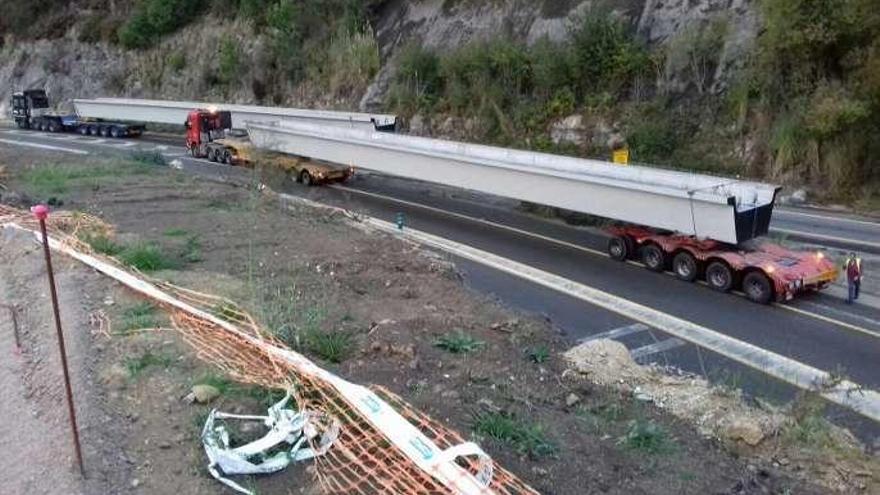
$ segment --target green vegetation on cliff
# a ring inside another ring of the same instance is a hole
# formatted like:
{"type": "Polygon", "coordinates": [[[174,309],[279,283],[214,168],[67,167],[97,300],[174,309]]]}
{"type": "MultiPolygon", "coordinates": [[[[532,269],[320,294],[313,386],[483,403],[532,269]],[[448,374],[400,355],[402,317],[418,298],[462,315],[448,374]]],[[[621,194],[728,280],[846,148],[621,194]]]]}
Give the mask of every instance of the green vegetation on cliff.
{"type": "Polygon", "coordinates": [[[859,200],[878,193],[880,136],[880,13],[873,0],[760,0],[766,30],[760,34],[742,68],[727,75],[732,83],[711,87],[728,30],[723,16],[682,30],[660,47],[645,47],[630,27],[604,12],[591,12],[572,27],[567,42],[540,41],[531,47],[502,38],[474,43],[452,51],[435,51],[411,44],[398,57],[399,70],[389,95],[389,104],[402,115],[453,116],[466,123],[466,139],[607,158],[609,141],[592,140],[577,146],[552,144],[551,125],[570,114],[583,114],[588,125],[619,126],[635,160],[676,167],[755,176],[768,179],[807,183],[834,199],[859,200]]]}

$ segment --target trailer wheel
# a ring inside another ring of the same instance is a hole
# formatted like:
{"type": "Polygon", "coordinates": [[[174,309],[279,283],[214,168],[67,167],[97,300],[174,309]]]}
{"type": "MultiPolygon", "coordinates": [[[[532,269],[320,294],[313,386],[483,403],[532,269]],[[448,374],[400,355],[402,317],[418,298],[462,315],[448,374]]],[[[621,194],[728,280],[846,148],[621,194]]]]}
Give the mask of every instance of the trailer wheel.
{"type": "Polygon", "coordinates": [[[212,162],[216,162],[216,157],[215,150],[212,148],[208,148],[206,153],[207,157],[208,160],[212,162]]]}
{"type": "Polygon", "coordinates": [[[115,126],[111,126],[109,132],[111,137],[115,138],[119,138],[121,135],[120,129],[115,126]]]}
{"type": "Polygon", "coordinates": [[[744,276],[743,281],[743,290],[748,298],[754,302],[761,304],[766,304],[770,302],[773,293],[772,288],[772,284],[765,274],[759,271],[751,271],[744,276]]]}
{"type": "Polygon", "coordinates": [[[37,126],[39,131],[44,132],[46,131],[46,125],[44,121],[39,121],[38,126],[37,126]]]}
{"type": "Polygon", "coordinates": [[[48,132],[55,133],[59,130],[57,125],[54,121],[50,121],[48,124],[47,128],[48,132]]]}
{"type": "Polygon", "coordinates": [[[730,268],[725,263],[718,261],[716,261],[709,264],[706,270],[706,280],[708,285],[715,290],[722,292],[728,292],[731,290],[733,283],[733,274],[730,268]]]}
{"type": "Polygon", "coordinates": [[[646,268],[652,271],[661,272],[664,270],[666,263],[666,256],[664,251],[660,247],[655,244],[648,244],[642,247],[642,261],[646,268]]]}
{"type": "Polygon", "coordinates": [[[89,134],[89,130],[87,126],[83,125],[80,125],[77,130],[79,134],[85,136],[89,134]]]}
{"type": "Polygon", "coordinates": [[[311,175],[308,171],[304,170],[300,175],[300,179],[302,183],[303,184],[308,187],[314,185],[314,181],[311,175]]]}
{"type": "Polygon", "coordinates": [[[673,270],[677,278],[684,281],[692,282],[697,278],[698,270],[697,262],[693,255],[686,251],[680,251],[673,259],[673,270]]]}
{"type": "Polygon", "coordinates": [[[90,127],[89,125],[89,134],[92,136],[98,136],[100,131],[100,128],[99,130],[98,126],[91,125],[90,127]]]}
{"type": "Polygon", "coordinates": [[[233,158],[231,152],[228,150],[224,150],[223,155],[223,160],[222,158],[223,163],[227,164],[228,165],[232,165],[233,163],[233,158]]]}
{"type": "Polygon", "coordinates": [[[629,244],[624,236],[616,236],[609,239],[608,246],[608,253],[611,258],[618,261],[625,261],[630,254],[629,244]]]}

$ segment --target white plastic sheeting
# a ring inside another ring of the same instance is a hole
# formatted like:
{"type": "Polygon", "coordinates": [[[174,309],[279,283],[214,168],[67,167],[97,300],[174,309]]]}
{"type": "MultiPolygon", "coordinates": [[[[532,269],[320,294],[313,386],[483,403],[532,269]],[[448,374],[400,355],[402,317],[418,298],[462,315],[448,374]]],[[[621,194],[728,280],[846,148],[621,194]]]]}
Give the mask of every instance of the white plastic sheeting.
{"type": "Polygon", "coordinates": [[[288,407],[291,398],[289,393],[286,397],[268,409],[268,416],[243,415],[223,413],[215,409],[211,411],[202,430],[201,439],[209,461],[208,470],[214,478],[233,489],[244,494],[253,495],[253,493],[227,477],[231,475],[247,475],[275,473],[285,468],[293,462],[307,460],[326,452],[338,435],[338,425],[316,441],[318,432],[311,421],[316,413],[298,412],[288,407]],[[245,422],[260,422],[269,430],[263,437],[249,443],[236,447],[231,446],[230,433],[225,423],[230,420],[245,422]],[[316,443],[320,446],[317,451],[310,447],[310,443],[316,443]]]}

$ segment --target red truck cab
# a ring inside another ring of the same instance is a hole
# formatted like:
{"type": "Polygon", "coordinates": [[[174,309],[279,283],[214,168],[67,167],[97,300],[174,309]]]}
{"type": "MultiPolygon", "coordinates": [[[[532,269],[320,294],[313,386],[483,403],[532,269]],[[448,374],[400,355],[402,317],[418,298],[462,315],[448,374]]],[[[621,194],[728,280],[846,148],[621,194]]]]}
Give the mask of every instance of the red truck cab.
{"type": "Polygon", "coordinates": [[[639,259],[650,270],[661,272],[670,269],[678,279],[691,282],[703,279],[711,288],[723,292],[741,289],[750,300],[760,303],[789,300],[799,293],[812,290],[819,290],[836,280],[838,275],[837,266],[820,252],[794,251],[772,243],[757,240],[735,246],[708,239],[698,239],[692,236],[658,233],[648,228],[637,226],[614,226],[607,229],[612,236],[608,245],[609,255],[616,260],[639,259]]]}
{"type": "Polygon", "coordinates": [[[220,111],[209,109],[196,109],[189,112],[185,123],[186,131],[186,147],[195,158],[206,158],[208,150],[208,144],[214,140],[223,136],[224,130],[231,128],[231,113],[227,111],[220,111]]]}

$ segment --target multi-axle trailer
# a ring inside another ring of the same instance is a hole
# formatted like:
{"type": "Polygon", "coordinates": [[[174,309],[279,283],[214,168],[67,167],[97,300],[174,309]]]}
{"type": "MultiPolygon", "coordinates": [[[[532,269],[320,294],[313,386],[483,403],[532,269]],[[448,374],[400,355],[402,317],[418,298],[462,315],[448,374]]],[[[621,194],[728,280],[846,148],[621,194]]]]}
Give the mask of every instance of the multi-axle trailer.
{"type": "Polygon", "coordinates": [[[140,136],[144,131],[145,127],[142,123],[112,119],[101,119],[84,117],[77,114],[62,115],[51,113],[49,100],[44,90],[28,90],[13,94],[11,107],[13,120],[18,128],[37,130],[47,132],[76,132],[83,135],[88,135],[118,138],[140,136]]]}

